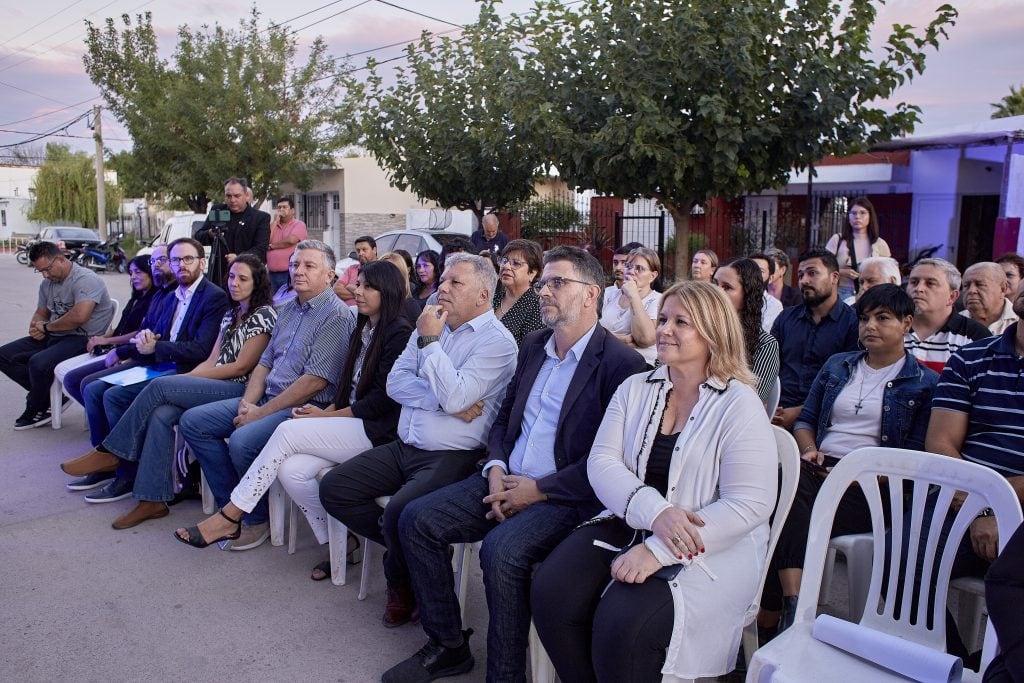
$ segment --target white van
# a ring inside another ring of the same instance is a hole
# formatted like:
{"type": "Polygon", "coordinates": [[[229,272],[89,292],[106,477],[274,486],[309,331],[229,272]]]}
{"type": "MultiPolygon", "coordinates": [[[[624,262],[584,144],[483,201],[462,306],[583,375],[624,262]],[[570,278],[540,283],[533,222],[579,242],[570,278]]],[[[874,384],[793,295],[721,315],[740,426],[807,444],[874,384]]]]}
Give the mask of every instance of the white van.
{"type": "MultiPolygon", "coordinates": [[[[151,242],[149,246],[144,247],[137,252],[138,255],[152,254],[152,244],[168,244],[176,239],[184,237],[194,237],[196,231],[203,225],[207,218],[206,214],[186,214],[172,217],[166,221],[162,230],[151,242]]],[[[210,256],[211,246],[205,246],[206,256],[210,256]]]]}

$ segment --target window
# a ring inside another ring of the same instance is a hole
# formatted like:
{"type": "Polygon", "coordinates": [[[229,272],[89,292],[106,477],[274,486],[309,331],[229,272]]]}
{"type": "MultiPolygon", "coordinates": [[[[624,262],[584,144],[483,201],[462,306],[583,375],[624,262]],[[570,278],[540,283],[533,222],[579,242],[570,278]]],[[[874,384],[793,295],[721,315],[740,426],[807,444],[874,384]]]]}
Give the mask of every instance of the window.
{"type": "Polygon", "coordinates": [[[7,226],[7,218],[5,209],[0,209],[0,226],[5,227],[7,226]]]}

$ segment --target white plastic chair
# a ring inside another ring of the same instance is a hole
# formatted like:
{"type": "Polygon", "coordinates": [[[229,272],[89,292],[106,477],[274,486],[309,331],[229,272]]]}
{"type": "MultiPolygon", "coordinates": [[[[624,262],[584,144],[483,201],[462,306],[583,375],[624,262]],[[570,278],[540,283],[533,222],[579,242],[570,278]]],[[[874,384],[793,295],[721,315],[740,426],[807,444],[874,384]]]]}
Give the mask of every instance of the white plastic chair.
{"type": "MultiPolygon", "coordinates": [[[[1012,486],[993,470],[955,458],[916,451],[871,447],[856,450],[841,459],[825,482],[813,508],[795,623],[754,655],[748,670],[746,681],[819,681],[823,680],[906,681],[901,676],[815,639],[812,632],[832,524],[842,494],[856,480],[866,496],[872,519],[872,568],[865,609],[858,624],[890,636],[902,638],[936,650],[945,651],[945,614],[950,572],[958,543],[980,511],[988,506],[995,511],[1001,547],[1024,518],[1012,486]],[[904,524],[893,523],[888,567],[886,559],[886,532],[878,477],[888,478],[888,498],[893,520],[903,520],[905,512],[911,515],[909,538],[904,542],[904,524]],[[937,550],[937,539],[955,492],[966,492],[941,555],[937,550]],[[923,518],[930,486],[935,488],[935,512],[927,531],[927,544],[922,544],[923,518]],[[929,613],[911,622],[912,600],[926,610],[931,590],[935,598],[929,613]],[[904,511],[904,486],[912,487],[909,510],[904,511]],[[925,578],[915,583],[919,553],[923,558],[921,575],[925,578]],[[887,579],[888,589],[883,595],[882,582],[887,579]],[[935,567],[939,567],[934,583],[931,578],[935,567]]],[[[997,650],[996,636],[990,624],[987,630],[980,666],[983,672],[997,650]]],[[[964,680],[981,680],[977,673],[964,670],[964,680]]]]}
{"type": "Polygon", "coordinates": [[[773,417],[780,401],[781,393],[781,383],[779,377],[776,377],[768,398],[765,404],[767,413],[769,418],[773,417]]]}
{"type": "MultiPolygon", "coordinates": [[[[69,371],[98,358],[88,353],[75,356],[62,362],[55,368],[54,377],[50,390],[51,429],[57,430],[62,428],[62,407],[64,394],[63,387],[63,379],[69,371]]],[[[114,323],[120,310],[120,303],[117,299],[111,298],[113,306],[113,315],[108,333],[114,327],[114,323]]]]}
{"type": "MultiPolygon", "coordinates": [[[[773,426],[772,430],[775,437],[778,461],[781,474],[781,482],[777,504],[771,526],[765,564],[760,577],[757,593],[759,603],[777,542],[789,513],[796,492],[800,474],[800,460],[799,447],[790,433],[777,426],[773,426]]],[[[742,641],[746,662],[749,664],[754,653],[758,648],[757,609],[753,609],[744,627],[742,641]]]]}

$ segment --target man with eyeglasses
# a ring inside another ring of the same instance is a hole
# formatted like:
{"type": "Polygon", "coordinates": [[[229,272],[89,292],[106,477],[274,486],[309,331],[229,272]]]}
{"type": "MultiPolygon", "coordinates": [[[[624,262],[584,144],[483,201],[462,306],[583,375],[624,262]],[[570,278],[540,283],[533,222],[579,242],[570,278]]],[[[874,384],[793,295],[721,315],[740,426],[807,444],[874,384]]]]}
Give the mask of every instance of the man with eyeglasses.
{"type": "Polygon", "coordinates": [[[37,306],[29,325],[27,336],[0,347],[0,370],[28,391],[25,410],[15,422],[14,430],[23,430],[47,424],[51,421],[49,390],[54,380],[54,368],[62,361],[85,352],[89,337],[107,333],[113,316],[114,307],[103,281],[93,272],[68,260],[54,243],[44,241],[34,244],[29,251],[29,260],[43,279],[39,287],[37,306]]]}
{"type": "Polygon", "coordinates": [[[213,245],[216,239],[222,241],[220,250],[221,263],[215,265],[210,277],[216,278],[215,272],[225,279],[230,265],[239,253],[252,253],[263,262],[267,262],[267,252],[270,240],[270,215],[250,205],[252,195],[246,180],[238,177],[230,177],[224,183],[225,202],[212,205],[209,217],[195,234],[196,239],[202,244],[213,245]],[[224,210],[228,210],[228,221],[224,223],[217,219],[224,210]]]}
{"type": "Polygon", "coordinates": [[[485,454],[488,432],[515,369],[517,349],[513,336],[493,313],[492,300],[497,278],[492,264],[481,256],[461,253],[449,257],[437,291],[439,306],[426,305],[406,348],[395,363],[387,379],[387,394],[402,406],[396,441],[371,449],[332,469],[321,481],[320,497],[326,511],[353,531],[387,547],[384,563],[388,599],[382,623],[389,628],[410,622],[415,605],[407,567],[398,540],[398,518],[404,506],[421,495],[466,477],[485,454]],[[392,497],[383,512],[374,500],[382,496],[392,497]]]}
{"type": "MultiPolygon", "coordinates": [[[[203,246],[193,238],[180,238],[170,243],[167,250],[169,263],[177,284],[172,295],[165,296],[151,308],[133,342],[114,348],[111,353],[121,362],[144,365],[173,364],[175,373],[187,372],[207,358],[219,334],[221,321],[229,304],[227,293],[204,277],[205,261],[203,246]]],[[[105,503],[124,499],[131,495],[137,463],[121,461],[103,448],[102,442],[149,380],[118,387],[103,381],[94,381],[86,385],[83,394],[93,450],[78,458],[62,463],[60,468],[70,475],[80,477],[117,466],[116,478],[100,490],[86,495],[86,503],[105,503]]]]}
{"type": "Polygon", "coordinates": [[[605,275],[599,262],[580,248],[561,246],[548,252],[541,279],[533,284],[541,296],[541,313],[546,329],[529,334],[522,343],[514,375],[487,440],[487,461],[482,472],[418,498],[406,507],[399,520],[399,536],[409,568],[422,624],[430,640],[424,649],[384,674],[384,682],[419,681],[468,671],[474,664],[462,625],[447,548],[452,543],[483,541],[480,556],[489,613],[487,660],[487,681],[525,680],[528,633],[530,625],[530,581],[532,570],[573,528],[602,510],[586,477],[586,461],[605,408],[619,385],[628,377],[645,369],[644,359],[598,324],[605,275]]]}

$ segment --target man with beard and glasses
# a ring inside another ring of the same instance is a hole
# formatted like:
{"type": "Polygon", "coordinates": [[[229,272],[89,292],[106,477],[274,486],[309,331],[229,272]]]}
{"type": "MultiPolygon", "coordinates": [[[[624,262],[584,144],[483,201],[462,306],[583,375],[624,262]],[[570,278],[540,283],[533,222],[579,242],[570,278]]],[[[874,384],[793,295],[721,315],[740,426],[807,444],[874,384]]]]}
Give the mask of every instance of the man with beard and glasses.
{"type": "Polygon", "coordinates": [[[858,319],[852,308],[838,299],[839,266],[834,254],[824,249],[816,248],[803,253],[798,260],[798,283],[804,302],[802,306],[794,306],[783,310],[774,323],[771,333],[779,343],[781,364],[780,373],[781,390],[780,403],[772,422],[787,429],[791,428],[802,409],[803,403],[820,368],[835,353],[856,350],[858,338],[858,319]]]}
{"type": "Polygon", "coordinates": [[[447,548],[452,543],[483,541],[480,554],[489,612],[487,680],[525,680],[527,639],[530,625],[529,595],[532,569],[577,525],[602,509],[587,479],[586,460],[606,406],[622,380],[646,368],[643,358],[598,325],[604,275],[600,263],[580,248],[561,246],[547,253],[542,276],[533,286],[540,293],[541,317],[547,329],[528,334],[520,349],[516,370],[488,438],[487,461],[482,472],[418,498],[407,506],[399,519],[399,536],[409,568],[422,624],[430,640],[427,648],[385,673],[383,681],[417,681],[466,671],[474,665],[462,625],[447,548]]]}
{"type": "MultiPolygon", "coordinates": [[[[221,320],[229,305],[228,296],[223,290],[203,276],[205,262],[203,246],[193,238],[179,238],[168,245],[169,263],[177,283],[173,295],[166,296],[158,302],[144,321],[156,323],[153,327],[144,327],[134,338],[133,343],[120,346],[111,351],[122,361],[132,361],[144,365],[173,363],[175,372],[187,372],[207,358],[219,334],[221,320]]],[[[61,464],[62,469],[73,476],[85,476],[80,462],[93,460],[97,453],[105,453],[102,442],[149,380],[118,387],[102,380],[89,383],[84,390],[85,408],[94,450],[80,457],[61,464]]],[[[127,463],[117,471],[115,479],[102,489],[86,496],[86,502],[102,504],[130,497],[134,481],[135,463],[127,463]]]]}

